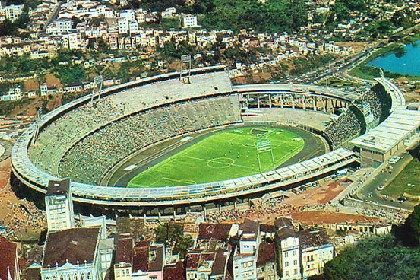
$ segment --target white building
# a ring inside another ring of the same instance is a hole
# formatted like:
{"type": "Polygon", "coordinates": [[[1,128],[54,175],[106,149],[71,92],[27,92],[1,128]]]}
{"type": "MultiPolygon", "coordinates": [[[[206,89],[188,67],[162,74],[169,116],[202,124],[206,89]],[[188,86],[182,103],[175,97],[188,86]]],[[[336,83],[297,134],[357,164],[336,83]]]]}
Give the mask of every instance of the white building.
{"type": "Polygon", "coordinates": [[[239,226],[239,236],[240,238],[239,243],[234,253],[233,258],[233,279],[249,280],[253,280],[257,279],[257,268],[258,250],[260,242],[260,230],[258,222],[247,219],[239,226]]]}
{"type": "Polygon", "coordinates": [[[330,243],[327,235],[325,230],[315,230],[311,231],[307,230],[303,230],[299,232],[301,252],[302,270],[302,275],[305,279],[311,276],[318,275],[323,273],[324,266],[326,262],[333,259],[334,255],[334,245],[330,243]]]}
{"type": "Polygon", "coordinates": [[[12,101],[21,100],[22,98],[22,93],[20,87],[15,87],[17,88],[10,88],[7,94],[0,97],[0,100],[5,101],[12,101]]]}
{"type": "Polygon", "coordinates": [[[13,22],[16,21],[23,12],[24,6],[24,4],[21,4],[17,5],[14,4],[4,7],[2,12],[5,14],[6,19],[8,19],[13,22]]]}
{"type": "Polygon", "coordinates": [[[128,20],[129,21],[135,21],[136,19],[136,15],[135,11],[130,9],[131,10],[127,10],[120,12],[119,16],[121,17],[119,18],[124,18],[128,20]]]}
{"type": "Polygon", "coordinates": [[[118,20],[118,33],[121,34],[135,34],[139,33],[139,29],[138,22],[134,20],[128,20],[128,19],[124,17],[120,17],[118,20]]]}
{"type": "Polygon", "coordinates": [[[182,28],[190,28],[199,27],[197,19],[197,17],[193,15],[184,15],[183,14],[181,24],[182,22],[182,28]]]}
{"type": "Polygon", "coordinates": [[[276,232],[276,242],[278,261],[278,273],[281,279],[288,280],[297,279],[301,279],[300,266],[300,251],[299,238],[296,232],[292,229],[288,227],[283,227],[276,232]]]}
{"type": "Polygon", "coordinates": [[[47,34],[49,34],[55,36],[61,36],[66,33],[69,33],[72,29],[72,20],[70,19],[57,19],[59,20],[55,20],[54,22],[47,26],[46,30],[47,34]]]}
{"type": "Polygon", "coordinates": [[[69,33],[71,34],[67,34],[63,35],[62,39],[63,43],[63,47],[73,50],[80,49],[79,39],[79,35],[76,33],[69,33]]]}
{"type": "Polygon", "coordinates": [[[45,198],[47,221],[49,231],[55,231],[67,229],[75,227],[73,209],[71,188],[69,179],[65,179],[61,181],[50,181],[48,186],[47,191],[45,198]]]}

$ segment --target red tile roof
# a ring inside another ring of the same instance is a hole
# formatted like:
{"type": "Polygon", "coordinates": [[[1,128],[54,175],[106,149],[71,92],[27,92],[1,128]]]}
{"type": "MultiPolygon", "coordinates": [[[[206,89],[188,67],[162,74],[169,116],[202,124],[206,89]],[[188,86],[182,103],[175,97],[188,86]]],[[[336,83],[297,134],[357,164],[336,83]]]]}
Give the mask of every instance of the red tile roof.
{"type": "Polygon", "coordinates": [[[186,280],[185,270],[185,266],[183,262],[178,262],[174,265],[168,265],[164,267],[163,274],[163,280],[186,280]]]}
{"type": "Polygon", "coordinates": [[[269,262],[275,262],[275,248],[274,243],[261,243],[259,247],[257,265],[263,265],[269,262]]]}
{"type": "Polygon", "coordinates": [[[17,253],[17,245],[13,243],[2,237],[0,237],[0,278],[3,279],[8,279],[8,268],[13,279],[14,276],[15,266],[16,255],[17,253]]]}
{"type": "Polygon", "coordinates": [[[132,264],[133,260],[133,239],[130,237],[126,237],[118,240],[116,246],[116,250],[115,263],[118,263],[123,262],[132,264]]]}
{"type": "Polygon", "coordinates": [[[149,250],[150,242],[148,241],[141,241],[143,242],[138,242],[134,248],[133,263],[133,272],[136,272],[140,270],[143,272],[147,272],[149,268],[148,262],[149,254],[149,250]]]}
{"type": "Polygon", "coordinates": [[[83,264],[84,262],[91,263],[94,261],[98,238],[99,238],[100,228],[74,228],[66,230],[50,233],[47,238],[44,257],[43,266],[44,268],[60,266],[64,265],[67,261],[73,264],[83,264]]]}
{"type": "Polygon", "coordinates": [[[201,240],[207,240],[214,239],[222,241],[228,241],[229,237],[229,233],[232,226],[231,224],[200,224],[199,226],[199,230],[198,239],[201,240]]]}

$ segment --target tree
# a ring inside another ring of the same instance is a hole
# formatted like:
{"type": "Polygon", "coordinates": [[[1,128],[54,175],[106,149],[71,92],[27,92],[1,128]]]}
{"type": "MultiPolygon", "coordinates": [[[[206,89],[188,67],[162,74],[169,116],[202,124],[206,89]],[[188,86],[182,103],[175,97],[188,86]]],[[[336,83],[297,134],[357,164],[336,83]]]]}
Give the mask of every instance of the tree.
{"type": "Polygon", "coordinates": [[[181,259],[185,258],[186,253],[187,253],[189,248],[194,244],[190,236],[184,236],[182,226],[183,225],[177,224],[173,221],[169,222],[160,226],[156,230],[156,241],[162,243],[166,244],[168,246],[173,247],[173,254],[179,254],[181,259]]]}
{"type": "Polygon", "coordinates": [[[414,209],[414,210],[408,217],[403,225],[394,227],[393,229],[393,233],[399,242],[405,246],[416,247],[420,247],[420,203],[414,209]]]}
{"type": "Polygon", "coordinates": [[[332,260],[326,263],[324,269],[324,275],[325,279],[337,280],[352,279],[373,279],[377,280],[386,279],[417,279],[420,272],[420,250],[401,246],[397,244],[393,236],[389,235],[385,237],[379,237],[362,241],[356,245],[348,247],[342,251],[339,255],[332,260]]]}

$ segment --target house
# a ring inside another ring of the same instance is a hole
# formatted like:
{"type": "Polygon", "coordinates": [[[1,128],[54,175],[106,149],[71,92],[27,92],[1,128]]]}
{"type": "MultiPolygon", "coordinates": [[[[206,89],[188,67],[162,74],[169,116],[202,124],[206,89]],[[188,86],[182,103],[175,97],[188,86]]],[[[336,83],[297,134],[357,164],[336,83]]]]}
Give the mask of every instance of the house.
{"type": "Polygon", "coordinates": [[[276,233],[275,237],[276,251],[278,258],[277,270],[281,280],[282,279],[288,280],[291,279],[301,279],[300,266],[300,247],[298,234],[290,227],[281,227],[276,233]]]}
{"type": "Polygon", "coordinates": [[[50,95],[50,94],[53,95],[57,93],[57,89],[54,87],[48,87],[47,84],[44,84],[40,86],[40,94],[41,96],[50,95]]]}
{"type": "Polygon", "coordinates": [[[163,280],[163,269],[165,257],[165,252],[163,244],[151,244],[147,241],[141,241],[137,242],[134,248],[133,263],[133,277],[139,275],[147,273],[148,278],[144,279],[153,280],[163,280]]]}
{"type": "Polygon", "coordinates": [[[48,25],[46,30],[47,34],[49,34],[53,36],[61,36],[66,33],[70,33],[70,32],[72,29],[72,20],[70,19],[58,19],[54,21],[49,25],[48,25]]]}
{"type": "Polygon", "coordinates": [[[190,28],[199,27],[197,19],[197,17],[193,15],[189,14],[182,16],[181,21],[182,28],[190,28]]]}
{"type": "Polygon", "coordinates": [[[299,235],[301,251],[302,275],[305,278],[316,275],[322,274],[324,267],[325,263],[333,259],[334,255],[334,245],[330,242],[325,230],[321,229],[319,230],[305,230],[299,231],[299,235]]]}
{"type": "Polygon", "coordinates": [[[114,270],[114,274],[115,280],[132,280],[132,274],[133,252],[133,247],[134,245],[132,237],[124,237],[118,239],[116,243],[115,259],[114,270]]]}
{"type": "Polygon", "coordinates": [[[65,279],[72,280],[102,280],[100,272],[100,255],[99,244],[100,228],[73,228],[71,229],[54,232],[48,234],[44,251],[43,265],[41,269],[41,280],[65,279]]]}
{"type": "Polygon", "coordinates": [[[115,280],[132,280],[130,279],[139,280],[163,280],[163,270],[165,255],[164,245],[160,244],[152,244],[148,241],[140,241],[135,244],[134,245],[132,237],[120,237],[117,241],[116,246],[114,270],[115,280]]]}
{"type": "Polygon", "coordinates": [[[2,9],[3,10],[2,13],[5,14],[5,18],[8,19],[13,22],[16,21],[23,12],[24,6],[24,4],[20,4],[16,5],[17,4],[13,4],[7,6],[2,9]]]}
{"type": "Polygon", "coordinates": [[[253,221],[246,218],[243,223],[239,225],[239,231],[238,233],[239,241],[233,253],[233,266],[232,264],[233,277],[234,279],[253,280],[257,279],[257,266],[258,252],[260,241],[260,228],[258,222],[253,221]]]}
{"type": "Polygon", "coordinates": [[[174,264],[166,265],[164,266],[163,275],[163,280],[186,280],[185,273],[185,267],[184,262],[180,261],[179,261],[174,264]]]}
{"type": "Polygon", "coordinates": [[[17,245],[0,236],[0,279],[9,280],[20,280],[20,270],[18,262],[18,254],[17,245]]]}
{"type": "Polygon", "coordinates": [[[204,250],[216,250],[220,248],[227,248],[228,242],[230,238],[236,236],[238,229],[238,225],[226,224],[207,224],[203,223],[198,225],[198,235],[195,247],[204,250]]]}

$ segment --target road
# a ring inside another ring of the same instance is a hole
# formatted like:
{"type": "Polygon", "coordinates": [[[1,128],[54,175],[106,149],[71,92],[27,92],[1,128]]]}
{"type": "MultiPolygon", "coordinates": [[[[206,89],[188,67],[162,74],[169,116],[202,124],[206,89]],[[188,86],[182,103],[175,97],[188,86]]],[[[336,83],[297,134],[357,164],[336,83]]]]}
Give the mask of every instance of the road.
{"type": "Polygon", "coordinates": [[[369,183],[363,187],[357,192],[356,197],[368,201],[370,201],[394,207],[403,208],[411,210],[414,208],[415,204],[407,201],[402,203],[396,201],[396,198],[390,198],[386,199],[382,196],[380,191],[378,189],[379,186],[384,186],[399,174],[404,168],[413,158],[409,153],[405,153],[397,163],[388,165],[393,167],[392,172],[382,172],[374,179],[369,183]]]}

